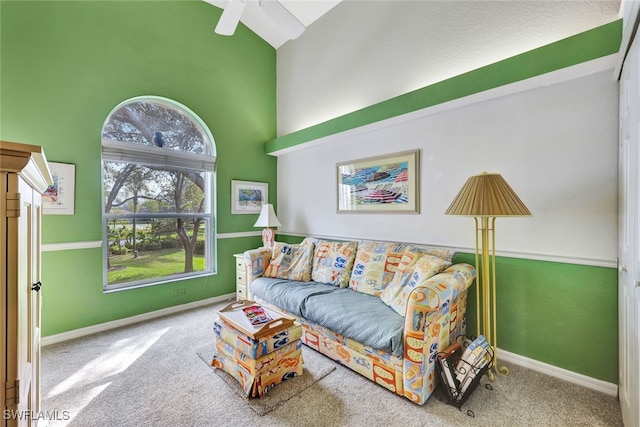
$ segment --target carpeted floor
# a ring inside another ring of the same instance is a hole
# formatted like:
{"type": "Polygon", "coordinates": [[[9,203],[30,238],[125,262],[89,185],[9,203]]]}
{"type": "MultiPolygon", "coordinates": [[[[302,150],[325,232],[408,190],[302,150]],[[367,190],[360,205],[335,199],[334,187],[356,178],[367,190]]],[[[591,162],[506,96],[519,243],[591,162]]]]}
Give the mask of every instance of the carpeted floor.
{"type": "MultiPolygon", "coordinates": [[[[211,368],[225,383],[234,393],[238,397],[244,400],[247,407],[251,408],[258,415],[263,416],[285,403],[293,397],[301,393],[309,387],[336,370],[336,363],[329,358],[305,346],[302,347],[303,361],[303,374],[289,380],[278,385],[269,391],[266,395],[261,398],[249,398],[237,380],[231,375],[220,369],[211,368]]],[[[196,354],[210,367],[213,355],[214,345],[210,343],[196,350],[196,354]]]]}
{"type": "MultiPolygon", "coordinates": [[[[336,369],[290,397],[262,416],[234,392],[196,353],[206,343],[213,340],[212,321],[224,303],[217,304],[42,348],[42,388],[43,410],[56,415],[49,426],[172,426],[225,426],[248,425],[273,426],[576,426],[622,426],[619,404],[615,398],[517,366],[509,365],[511,372],[508,377],[499,377],[493,384],[493,391],[480,386],[460,410],[432,398],[422,407],[390,392],[348,369],[336,364],[336,369]],[[466,414],[469,409],[475,413],[475,419],[466,414]]],[[[323,356],[316,355],[321,359],[334,363],[323,356]]]]}

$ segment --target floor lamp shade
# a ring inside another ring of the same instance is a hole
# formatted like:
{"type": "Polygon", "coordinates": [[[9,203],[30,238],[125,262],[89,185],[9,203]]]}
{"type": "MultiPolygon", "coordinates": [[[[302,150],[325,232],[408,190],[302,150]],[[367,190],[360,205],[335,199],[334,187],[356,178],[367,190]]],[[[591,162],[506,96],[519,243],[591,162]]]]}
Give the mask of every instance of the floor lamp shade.
{"type": "Polygon", "coordinates": [[[483,217],[527,216],[532,214],[500,174],[490,174],[485,172],[479,175],[470,177],[444,214],[451,215],[457,215],[483,217]]]}
{"type": "MultiPolygon", "coordinates": [[[[476,239],[475,243],[476,267],[479,271],[477,297],[477,328],[478,334],[483,334],[493,348],[494,356],[493,369],[506,375],[509,373],[507,367],[498,367],[497,347],[495,258],[495,217],[530,216],[531,212],[500,174],[490,174],[486,172],[469,178],[446,211],[445,215],[457,215],[474,217],[476,225],[476,239]]],[[[493,381],[493,372],[488,370],[489,379],[493,381]]]]}
{"type": "Polygon", "coordinates": [[[270,227],[282,226],[276,215],[272,204],[263,204],[260,214],[254,226],[255,227],[266,227],[262,233],[263,245],[267,248],[272,248],[274,240],[273,231],[270,227]]]}

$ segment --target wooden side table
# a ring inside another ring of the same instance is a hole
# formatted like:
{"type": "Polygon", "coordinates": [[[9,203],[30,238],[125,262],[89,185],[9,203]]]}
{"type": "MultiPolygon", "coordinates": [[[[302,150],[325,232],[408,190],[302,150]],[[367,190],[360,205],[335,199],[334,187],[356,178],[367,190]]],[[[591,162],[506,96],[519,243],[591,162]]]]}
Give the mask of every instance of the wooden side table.
{"type": "Polygon", "coordinates": [[[242,253],[238,254],[234,254],[235,259],[236,263],[236,300],[244,300],[248,299],[247,279],[246,268],[242,253]]]}

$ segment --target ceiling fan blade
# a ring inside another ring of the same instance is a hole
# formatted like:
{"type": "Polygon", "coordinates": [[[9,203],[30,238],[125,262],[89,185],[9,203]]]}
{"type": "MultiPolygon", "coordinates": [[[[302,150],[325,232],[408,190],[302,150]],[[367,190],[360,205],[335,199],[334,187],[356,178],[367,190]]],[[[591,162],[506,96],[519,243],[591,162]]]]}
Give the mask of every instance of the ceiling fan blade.
{"type": "Polygon", "coordinates": [[[224,9],[215,29],[215,33],[228,36],[233,35],[240,20],[241,16],[246,4],[246,0],[230,0],[224,9]]]}
{"type": "Polygon", "coordinates": [[[266,15],[282,30],[287,34],[290,39],[295,39],[303,33],[306,27],[287,9],[277,0],[260,0],[259,5],[266,15]]]}

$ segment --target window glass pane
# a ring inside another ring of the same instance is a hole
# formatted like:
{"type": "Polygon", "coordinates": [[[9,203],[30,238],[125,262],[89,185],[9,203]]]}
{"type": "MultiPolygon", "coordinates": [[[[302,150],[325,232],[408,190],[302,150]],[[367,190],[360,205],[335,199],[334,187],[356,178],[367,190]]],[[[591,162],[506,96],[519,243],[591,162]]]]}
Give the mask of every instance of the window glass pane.
{"type": "Polygon", "coordinates": [[[107,263],[108,267],[107,276],[108,285],[127,282],[150,281],[154,279],[169,279],[175,276],[206,271],[206,237],[210,221],[200,218],[150,218],[107,220],[108,240],[107,263]]]}
{"type": "Polygon", "coordinates": [[[203,130],[193,119],[177,109],[173,108],[166,102],[161,103],[150,100],[131,101],[122,106],[112,113],[102,130],[102,137],[111,140],[147,145],[153,145],[167,149],[202,154],[210,154],[209,146],[204,142],[208,140],[203,130]]]}
{"type": "Polygon", "coordinates": [[[123,162],[104,161],[104,168],[105,213],[121,214],[136,213],[210,213],[210,207],[205,197],[205,182],[208,174],[201,171],[172,167],[155,167],[123,162]]]}

